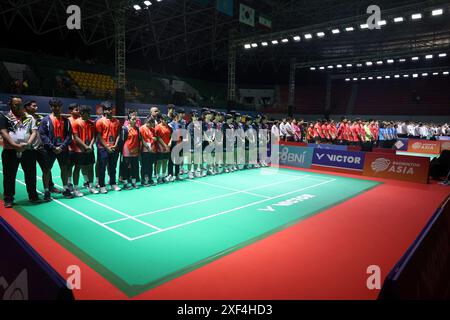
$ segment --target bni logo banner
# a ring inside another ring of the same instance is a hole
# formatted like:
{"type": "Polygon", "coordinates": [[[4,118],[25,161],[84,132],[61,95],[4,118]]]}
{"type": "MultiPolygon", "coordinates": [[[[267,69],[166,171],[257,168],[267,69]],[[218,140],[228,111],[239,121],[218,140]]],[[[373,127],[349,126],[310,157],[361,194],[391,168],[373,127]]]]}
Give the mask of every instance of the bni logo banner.
{"type": "Polygon", "coordinates": [[[280,146],[280,165],[282,165],[303,168],[310,168],[312,163],[313,153],[314,149],[306,147],[288,146],[280,146]]]}
{"type": "Polygon", "coordinates": [[[315,149],[313,159],[313,165],[331,168],[340,168],[349,170],[362,171],[364,167],[365,154],[364,152],[350,151],[318,149],[315,149]]]}

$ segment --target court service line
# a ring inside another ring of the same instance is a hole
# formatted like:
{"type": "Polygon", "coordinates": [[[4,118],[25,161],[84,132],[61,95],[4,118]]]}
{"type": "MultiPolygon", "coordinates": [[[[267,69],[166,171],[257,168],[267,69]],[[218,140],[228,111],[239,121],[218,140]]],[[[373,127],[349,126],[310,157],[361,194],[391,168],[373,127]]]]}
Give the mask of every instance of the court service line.
{"type": "MultiPolygon", "coordinates": [[[[185,207],[218,199],[232,196],[238,194],[242,193],[242,191],[237,191],[237,192],[230,193],[204,199],[192,202],[182,204],[157,210],[145,213],[139,214],[133,217],[139,218],[143,216],[146,216],[162,212],[170,211],[171,210],[185,207]]],[[[264,185],[248,189],[243,191],[251,191],[260,189],[277,185],[281,184],[288,183],[299,180],[301,180],[305,177],[307,177],[307,175],[297,178],[264,185]]],[[[105,224],[111,224],[126,220],[126,217],[121,219],[113,220],[114,221],[105,222],[105,224]]]]}
{"type": "Polygon", "coordinates": [[[270,198],[269,196],[265,196],[260,194],[253,193],[245,191],[240,191],[239,189],[231,188],[219,185],[208,183],[202,181],[194,180],[188,180],[188,181],[199,184],[210,186],[225,190],[239,192],[244,194],[248,194],[253,196],[265,198],[270,198]]]}
{"type": "MultiPolygon", "coordinates": [[[[112,232],[129,241],[133,240],[131,238],[104,224],[93,218],[92,218],[85,214],[63,203],[56,199],[53,199],[54,202],[77,214],[90,221],[106,229],[111,232],[112,232]]],[[[20,184],[26,187],[26,183],[18,179],[15,180],[20,184]]],[[[40,190],[36,190],[38,194],[43,194],[40,190]]],[[[0,170],[0,173],[3,174],[3,171],[0,170]]]]}
{"type": "MultiPolygon", "coordinates": [[[[159,230],[163,230],[162,229],[158,227],[140,220],[130,215],[113,208],[108,206],[104,204],[94,200],[86,197],[87,196],[83,196],[82,198],[87,201],[91,202],[97,205],[112,211],[127,218],[126,220],[130,219],[153,229],[159,230]]],[[[56,186],[60,188],[64,188],[56,183],[55,186],[56,186]]],[[[22,170],[21,170],[22,172],[24,171],[22,170]]]]}
{"type": "Polygon", "coordinates": [[[172,230],[188,225],[198,222],[206,220],[222,215],[226,214],[252,206],[266,202],[270,200],[273,200],[284,197],[291,194],[306,190],[320,186],[337,180],[336,178],[331,180],[325,181],[311,186],[299,189],[280,195],[258,201],[242,206],[211,215],[194,220],[190,221],[180,224],[158,231],[146,234],[134,238],[130,241],[133,241],[148,237],[153,235],[172,230]]]}

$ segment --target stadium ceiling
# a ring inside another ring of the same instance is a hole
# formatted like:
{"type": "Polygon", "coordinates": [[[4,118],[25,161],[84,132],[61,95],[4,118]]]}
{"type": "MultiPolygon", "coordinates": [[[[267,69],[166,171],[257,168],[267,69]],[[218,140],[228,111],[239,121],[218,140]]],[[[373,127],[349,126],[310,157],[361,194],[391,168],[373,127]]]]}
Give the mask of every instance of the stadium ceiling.
{"type": "Polygon", "coordinates": [[[362,17],[367,17],[366,10],[369,5],[376,4],[382,8],[382,19],[384,12],[403,12],[407,10],[418,11],[435,6],[446,5],[448,10],[448,1],[364,0],[247,0],[235,1],[235,12],[233,18],[216,10],[215,0],[152,0],[152,5],[147,7],[143,1],[115,0],[5,0],[0,2],[0,22],[10,33],[15,21],[25,25],[35,34],[43,36],[56,35],[64,42],[70,32],[78,32],[81,44],[86,46],[103,45],[111,49],[114,44],[116,14],[120,6],[126,6],[126,54],[140,53],[144,56],[156,57],[159,61],[184,59],[189,66],[205,63],[226,64],[229,54],[230,38],[234,39],[238,45],[237,61],[245,63],[255,63],[259,64],[288,62],[292,57],[296,57],[298,62],[314,61],[318,66],[324,60],[355,59],[359,56],[381,55],[388,56],[396,52],[437,50],[450,49],[450,12],[446,13],[445,18],[416,22],[405,22],[402,27],[395,28],[389,24],[380,30],[374,31],[369,38],[366,31],[356,30],[354,32],[333,37],[327,34],[323,39],[295,42],[251,50],[244,50],[242,46],[248,40],[272,40],[272,36],[291,30],[302,30],[313,33],[336,26],[344,27],[344,23],[353,22],[357,29],[362,17]],[[247,26],[239,22],[238,8],[240,2],[254,8],[257,13],[270,17],[272,24],[271,30],[247,26]],[[66,8],[73,4],[79,5],[82,11],[82,28],[78,31],[69,31],[66,26],[66,8]],[[137,11],[133,7],[138,3],[142,9],[137,11]]]}

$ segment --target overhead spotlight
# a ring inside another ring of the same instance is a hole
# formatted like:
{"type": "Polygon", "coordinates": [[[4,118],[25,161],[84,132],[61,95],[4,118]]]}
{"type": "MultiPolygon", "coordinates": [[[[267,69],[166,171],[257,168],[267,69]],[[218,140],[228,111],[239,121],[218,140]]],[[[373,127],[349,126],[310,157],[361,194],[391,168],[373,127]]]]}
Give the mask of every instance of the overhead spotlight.
{"type": "Polygon", "coordinates": [[[317,69],[315,67],[311,67],[310,69],[311,71],[315,71],[317,69]]]}
{"type": "Polygon", "coordinates": [[[252,48],[256,48],[259,46],[255,43],[252,43],[251,46],[252,48]]]}
{"type": "Polygon", "coordinates": [[[320,70],[324,70],[325,68],[326,67],[323,66],[319,67],[320,70]]]}
{"type": "Polygon", "coordinates": [[[412,57],[411,60],[414,61],[418,61],[419,59],[419,57],[412,57]]]}
{"type": "Polygon", "coordinates": [[[361,67],[364,66],[360,63],[356,64],[357,67],[361,67]]]}
{"type": "Polygon", "coordinates": [[[286,38],[285,38],[280,41],[283,43],[287,43],[290,41],[286,38]]]}
{"type": "Polygon", "coordinates": [[[449,75],[449,73],[450,72],[447,71],[443,72],[443,75],[449,75]]]}
{"type": "Polygon", "coordinates": [[[344,29],[348,32],[354,31],[354,28],[352,27],[347,27],[344,29]]]}
{"type": "Polygon", "coordinates": [[[420,13],[415,13],[417,14],[413,14],[411,15],[411,19],[416,20],[418,20],[422,18],[422,14],[420,13]]]}
{"type": "Polygon", "coordinates": [[[346,82],[350,81],[350,78],[346,78],[345,81],[348,81],[346,82]]]}
{"type": "Polygon", "coordinates": [[[144,3],[147,7],[152,5],[153,4],[149,1],[144,1],[144,3]]]}
{"type": "Polygon", "coordinates": [[[385,76],[385,79],[390,79],[392,77],[389,76],[385,76]]]}
{"type": "Polygon", "coordinates": [[[361,24],[360,27],[362,29],[368,29],[369,28],[368,24],[361,24]]]}
{"type": "Polygon", "coordinates": [[[443,14],[443,9],[436,9],[432,11],[432,16],[438,16],[443,14]]]}
{"type": "Polygon", "coordinates": [[[402,17],[398,17],[394,18],[394,22],[396,23],[399,23],[404,21],[404,18],[402,17]]]}
{"type": "Polygon", "coordinates": [[[268,46],[268,42],[262,42],[261,45],[265,47],[266,46],[268,46]]]}
{"type": "Polygon", "coordinates": [[[251,47],[251,45],[249,44],[245,44],[244,47],[246,49],[250,49],[251,47]]]}
{"type": "Polygon", "coordinates": [[[394,63],[394,60],[393,59],[389,59],[388,58],[387,63],[390,64],[394,63]]]}
{"type": "Polygon", "coordinates": [[[400,78],[400,75],[394,75],[395,78],[400,78]]]}
{"type": "Polygon", "coordinates": [[[366,63],[367,66],[372,66],[373,64],[373,63],[369,61],[367,62],[366,63]]]}
{"type": "Polygon", "coordinates": [[[136,4],[136,5],[133,6],[136,11],[138,11],[142,9],[141,6],[136,4]]]}
{"type": "Polygon", "coordinates": [[[368,80],[373,80],[373,77],[371,75],[369,78],[368,76],[368,80]]]}
{"type": "Polygon", "coordinates": [[[339,64],[335,67],[338,68],[342,68],[343,67],[342,64],[339,64]]]}
{"type": "Polygon", "coordinates": [[[312,34],[306,34],[304,35],[305,39],[311,39],[312,38],[312,34]]]}
{"type": "Polygon", "coordinates": [[[382,26],[387,24],[387,21],[386,20],[382,20],[377,23],[379,24],[377,25],[382,26]]]}
{"type": "Polygon", "coordinates": [[[383,61],[377,61],[376,64],[378,65],[382,65],[383,63],[383,61]]]}
{"type": "Polygon", "coordinates": [[[331,65],[330,64],[327,68],[329,69],[333,69],[334,67],[331,65]]]}
{"type": "Polygon", "coordinates": [[[377,79],[382,79],[382,76],[377,76],[377,79]]]}
{"type": "Polygon", "coordinates": [[[299,36],[295,36],[293,37],[294,41],[298,41],[297,42],[301,40],[301,37],[299,36]]]}
{"type": "Polygon", "coordinates": [[[439,57],[443,58],[441,57],[445,57],[448,55],[445,53],[441,53],[440,52],[439,57]]]}
{"type": "Polygon", "coordinates": [[[433,55],[431,54],[427,55],[424,57],[427,59],[432,59],[433,57],[433,55]]]}
{"type": "Polygon", "coordinates": [[[424,77],[428,76],[428,73],[422,73],[423,78],[424,77]]]}
{"type": "Polygon", "coordinates": [[[360,79],[363,81],[365,81],[367,79],[364,77],[360,79]]]}
{"type": "Polygon", "coordinates": [[[410,75],[406,74],[402,76],[405,78],[409,78],[409,76],[410,75]]]}
{"type": "Polygon", "coordinates": [[[277,45],[279,42],[277,40],[273,40],[270,42],[274,45],[277,45]]]}
{"type": "Polygon", "coordinates": [[[325,35],[325,33],[323,32],[318,32],[317,35],[319,37],[324,37],[325,35]]]}
{"type": "Polygon", "coordinates": [[[438,75],[439,73],[438,72],[434,72],[433,75],[434,76],[438,75]]]}
{"type": "Polygon", "coordinates": [[[398,60],[400,63],[403,63],[407,60],[403,58],[402,58],[398,60]]]}
{"type": "Polygon", "coordinates": [[[352,67],[352,64],[346,64],[346,67],[352,67]]]}
{"type": "Polygon", "coordinates": [[[333,29],[332,32],[334,34],[339,34],[340,32],[340,30],[338,29],[333,29]]]}
{"type": "Polygon", "coordinates": [[[357,78],[353,78],[353,81],[357,81],[359,79],[357,78]]]}
{"type": "Polygon", "coordinates": [[[418,74],[413,74],[413,78],[417,78],[418,76],[418,74]]]}

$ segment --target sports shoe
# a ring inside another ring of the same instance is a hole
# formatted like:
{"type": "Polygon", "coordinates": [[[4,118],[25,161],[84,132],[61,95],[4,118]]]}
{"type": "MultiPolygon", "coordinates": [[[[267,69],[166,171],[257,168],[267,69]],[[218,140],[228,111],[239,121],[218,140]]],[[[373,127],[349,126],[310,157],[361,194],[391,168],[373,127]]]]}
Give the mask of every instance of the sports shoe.
{"type": "Polygon", "coordinates": [[[122,190],[118,185],[114,184],[115,185],[111,185],[111,190],[116,191],[121,191],[122,190]]]}
{"type": "Polygon", "coordinates": [[[177,175],[179,176],[176,176],[175,180],[178,181],[183,181],[184,179],[180,176],[182,175],[177,175]]]}
{"type": "Polygon", "coordinates": [[[52,187],[49,189],[50,193],[59,194],[60,194],[63,192],[55,187],[52,187]]]}
{"type": "Polygon", "coordinates": [[[99,190],[100,194],[107,194],[108,192],[107,188],[105,187],[100,187],[99,190]]]}
{"type": "Polygon", "coordinates": [[[96,188],[92,187],[88,187],[87,190],[92,194],[98,194],[99,192],[96,188]]]}
{"type": "Polygon", "coordinates": [[[172,177],[173,176],[169,175],[165,177],[164,180],[164,181],[168,183],[173,181],[172,178],[172,177]]]}
{"type": "Polygon", "coordinates": [[[46,192],[45,191],[43,200],[44,202],[48,202],[52,201],[51,195],[50,191],[46,192]]]}
{"type": "Polygon", "coordinates": [[[89,189],[89,182],[85,182],[83,185],[84,188],[89,189]]]}
{"type": "Polygon", "coordinates": [[[68,186],[68,190],[71,192],[75,191],[74,190],[74,188],[73,184],[70,183],[66,186],[68,186]]]}
{"type": "Polygon", "coordinates": [[[77,189],[74,189],[73,194],[75,197],[82,197],[85,195],[77,189]]]}
{"type": "Polygon", "coordinates": [[[64,191],[62,195],[65,197],[63,198],[69,199],[73,199],[74,197],[74,196],[70,190],[68,189],[64,191]]]}
{"type": "Polygon", "coordinates": [[[193,173],[192,171],[188,173],[188,179],[194,179],[194,171],[193,173]]]}
{"type": "Polygon", "coordinates": [[[12,201],[5,201],[4,203],[4,207],[7,208],[13,208],[14,204],[12,201]]]}
{"type": "Polygon", "coordinates": [[[227,167],[224,169],[224,173],[229,173],[230,171],[227,167]]]}
{"type": "Polygon", "coordinates": [[[34,197],[36,198],[31,198],[30,197],[29,202],[33,204],[38,204],[42,203],[42,200],[38,197],[34,197]]]}
{"type": "Polygon", "coordinates": [[[164,183],[164,179],[162,177],[158,177],[160,178],[157,178],[157,183],[159,184],[163,184],[164,183]]]}
{"type": "Polygon", "coordinates": [[[132,183],[132,187],[135,189],[139,189],[139,187],[137,183],[132,183]]]}
{"type": "Polygon", "coordinates": [[[131,184],[126,183],[123,185],[123,189],[126,190],[130,190],[134,188],[130,185],[131,184]]]}
{"type": "Polygon", "coordinates": [[[202,172],[200,170],[196,170],[194,175],[195,175],[196,178],[198,178],[202,177],[202,172]]]}

